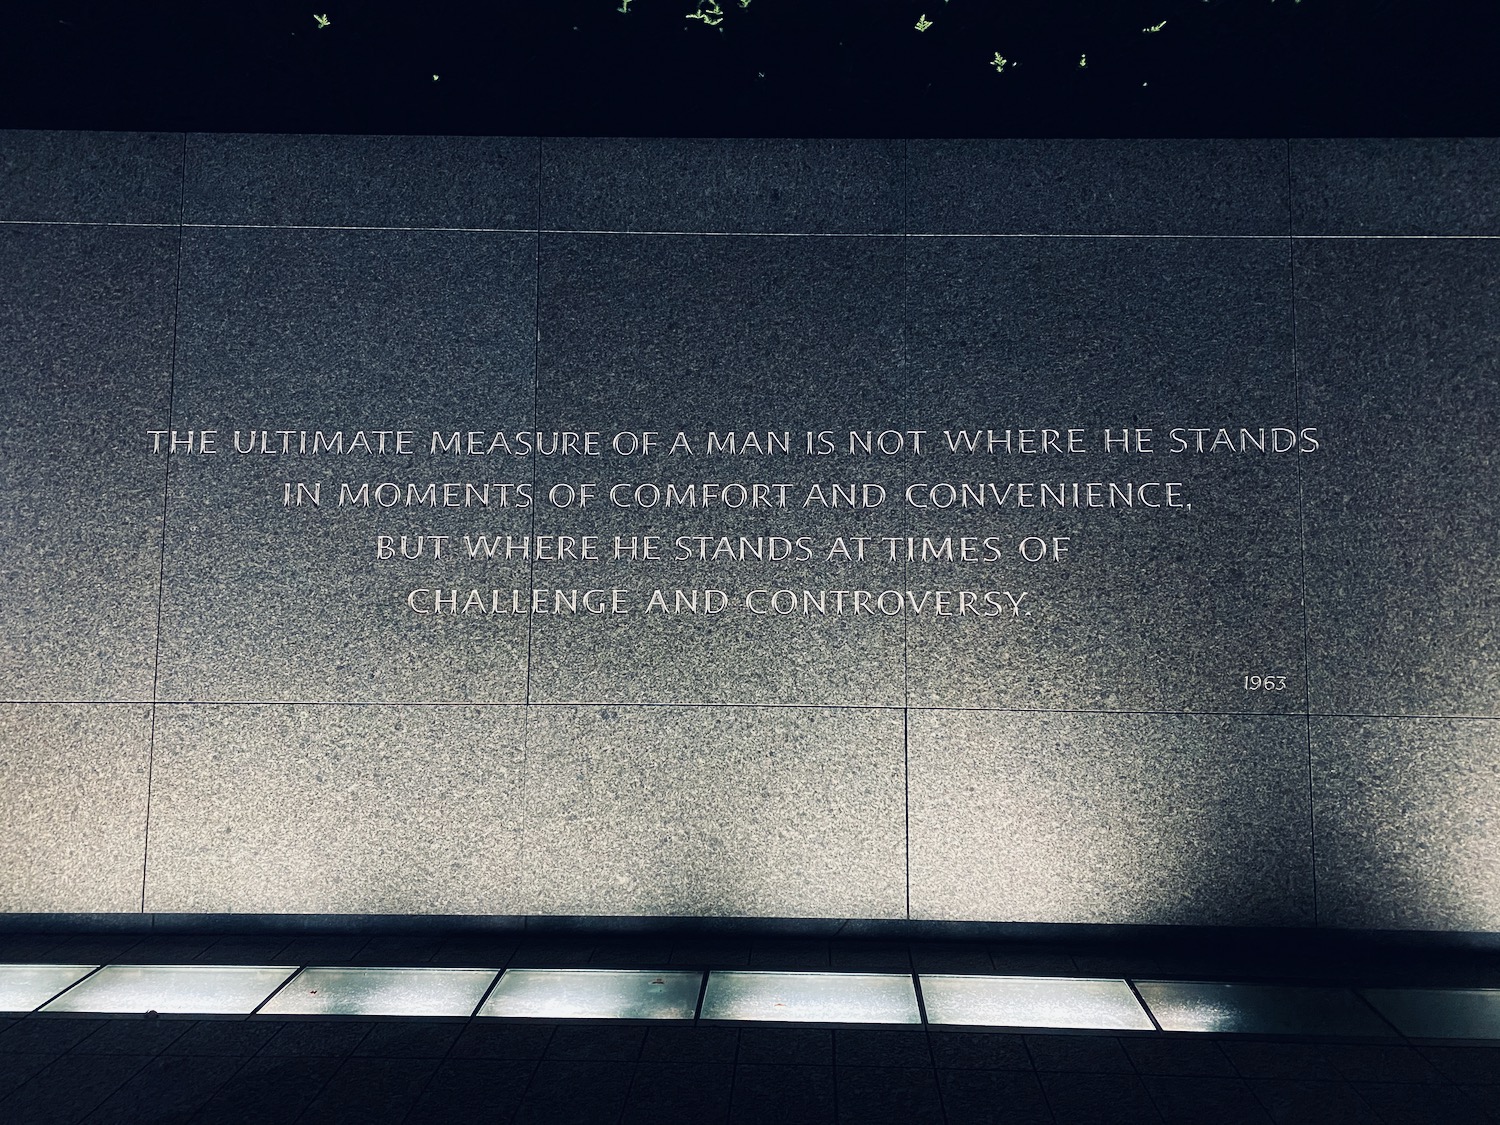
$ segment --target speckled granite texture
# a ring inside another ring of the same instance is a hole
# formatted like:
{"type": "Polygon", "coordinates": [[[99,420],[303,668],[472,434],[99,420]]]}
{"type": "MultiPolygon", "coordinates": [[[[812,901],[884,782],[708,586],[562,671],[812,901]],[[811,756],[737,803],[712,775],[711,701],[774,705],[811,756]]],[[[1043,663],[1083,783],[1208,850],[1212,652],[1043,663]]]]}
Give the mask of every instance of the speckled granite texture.
{"type": "Polygon", "coordinates": [[[304,706],[159,706],[151,813],[151,851],[144,907],[149,911],[201,913],[315,913],[516,914],[518,905],[524,711],[518,707],[304,706]]]}
{"type": "Polygon", "coordinates": [[[1496,877],[1500,830],[1495,811],[1500,782],[1500,719],[1316,718],[1311,723],[1320,920],[1329,925],[1366,929],[1500,930],[1500,881],[1496,877]]]}
{"type": "Polygon", "coordinates": [[[34,131],[6,131],[0,135],[0,222],[67,222],[161,224],[175,226],[181,217],[183,137],[176,134],[34,131]]]}
{"type": "Polygon", "coordinates": [[[1361,235],[1500,236],[1500,138],[1441,138],[1401,139],[1361,138],[1357,139],[1298,139],[1290,141],[1294,230],[1301,235],[1361,235]]]}
{"type": "Polygon", "coordinates": [[[170,392],[172,319],[177,233],[161,228],[4,224],[0,226],[0,428],[0,492],[0,571],[6,591],[0,655],[0,693],[11,700],[150,701],[154,678],[165,462],[144,456],[145,431],[166,417],[170,392]]]}
{"type": "Polygon", "coordinates": [[[1312,866],[1304,720],[1295,717],[1016,713],[924,710],[911,712],[908,729],[912,917],[933,919],[1119,923],[1174,923],[1289,926],[1313,923],[1312,866]]]}
{"type": "Polygon", "coordinates": [[[1500,705],[1500,343],[1496,209],[1496,141],[892,141],[298,137],[0,133],[0,511],[7,796],[34,781],[0,877],[0,910],[679,915],[1500,930],[1493,887],[1500,705]],[[595,432],[599,450],[540,457],[487,448],[534,433],[595,432]],[[207,430],[220,452],[151,451],[150,430],[207,430]],[[785,489],[772,506],[725,505],[723,489],[741,482],[785,489]],[[355,434],[410,433],[410,452],[356,451],[355,434]],[[637,501],[705,484],[711,506],[637,501]],[[301,452],[302,433],[340,434],[347,453],[301,452]],[[651,536],[663,558],[631,561],[613,547],[651,536]],[[853,453],[849,435],[888,435],[900,449],[853,453]],[[620,432],[655,432],[655,449],[610,449],[620,432]],[[748,435],[787,434],[789,451],[743,447],[748,435]],[[595,537],[589,556],[557,553],[568,537],[595,537]],[[883,502],[826,504],[839,487],[883,502]],[[707,453],[710,431],[738,447],[707,453]]]}
{"type": "Polygon", "coordinates": [[[537,140],[524,138],[312,136],[192,134],[187,137],[183,212],[186,223],[345,227],[535,229],[537,213],[537,140]]]}
{"type": "MultiPolygon", "coordinates": [[[[825,465],[805,456],[706,453],[707,432],[753,429],[794,435],[803,446],[807,429],[869,430],[907,412],[902,350],[901,247],[895,239],[544,235],[542,243],[537,413],[541,429],[654,430],[692,434],[697,454],[604,455],[586,467],[587,480],[626,485],[625,508],[613,505],[602,488],[592,514],[540,505],[535,516],[539,535],[593,530],[606,543],[655,536],[666,561],[625,567],[618,561],[535,566],[537,588],[629,587],[630,614],[533,617],[532,700],[536,701],[902,705],[903,627],[899,617],[821,618],[760,616],[736,607],[754,590],[902,585],[902,565],[828,565],[825,550],[808,560],[795,551],[785,560],[698,557],[729,536],[737,553],[740,538],[816,541],[874,530],[863,514],[803,505],[816,482],[885,481],[894,495],[901,479],[889,465],[825,465]],[[757,482],[788,486],[767,496],[786,507],[694,508],[655,503],[660,488],[757,482]],[[651,593],[659,588],[675,608],[678,591],[723,590],[731,608],[721,615],[646,613],[651,593]]],[[[541,461],[537,467],[538,496],[577,479],[580,468],[570,461],[541,461]]],[[[899,513],[880,514],[880,533],[900,534],[899,513]]]]}
{"type": "Polygon", "coordinates": [[[1147,496],[1164,505],[1165,485],[1180,486],[1177,507],[934,509],[912,512],[913,535],[1003,536],[1005,556],[994,563],[914,562],[912,586],[978,587],[1028,593],[1021,616],[953,621],[914,616],[908,625],[910,702],[920,705],[1174,711],[1297,710],[1303,705],[1297,455],[1198,453],[1196,436],[1185,452],[1174,452],[1173,431],[1225,425],[1296,427],[1286,240],[926,238],[913,243],[908,260],[908,334],[914,413],[937,431],[1053,426],[1079,429],[1078,453],[949,454],[941,436],[915,480],[964,484],[1098,482],[1159,487],[1147,496]],[[1028,563],[1017,550],[1024,537],[1066,538],[1066,556],[1028,563]],[[1149,453],[1104,448],[1104,429],[1150,429],[1149,453]],[[1286,691],[1246,695],[1242,674],[1261,670],[1287,677],[1286,691]]]}
{"type": "Polygon", "coordinates": [[[678,915],[893,918],[905,915],[903,820],[902,716],[900,709],[533,707],[530,711],[526,791],[525,898],[533,914],[678,915]]]}
{"type": "Polygon", "coordinates": [[[1500,715],[1500,316],[1500,243],[1484,241],[1308,239],[1297,244],[1299,359],[1306,382],[1305,418],[1328,435],[1329,456],[1308,462],[1305,480],[1309,680],[1314,712],[1363,715],[1500,715]]]}
{"type": "Polygon", "coordinates": [[[180,426],[218,429],[220,454],[174,458],[170,485],[162,621],[161,689],[166,698],[209,700],[525,702],[527,624],[524,616],[429,620],[407,612],[404,599],[412,588],[511,587],[528,582],[525,562],[434,558],[435,544],[414,564],[379,558],[379,535],[408,536],[448,534],[455,552],[465,532],[527,534],[530,514],[511,507],[465,508],[422,503],[427,486],[466,481],[512,485],[528,479],[508,465],[458,468],[452,459],[376,452],[301,454],[301,429],[343,434],[397,427],[417,433],[425,451],[435,430],[467,429],[470,417],[503,429],[526,428],[532,413],[533,236],[444,232],[189,230],[184,238],[174,419],[180,426]],[[234,435],[296,426],[299,443],[290,455],[235,452],[234,435]],[[289,482],[320,486],[318,506],[284,504],[289,482]],[[386,509],[375,496],[384,484],[401,499],[386,509]]]}
{"type": "Polygon", "coordinates": [[[1287,157],[1285,143],[1272,140],[949,140],[910,140],[908,147],[908,229],[913,234],[1088,235],[1285,235],[1287,231],[1287,157]]]}
{"type": "Polygon", "coordinates": [[[0,873],[0,911],[8,913],[107,913],[140,911],[152,714],[151,704],[4,704],[0,704],[0,873]]]}
{"type": "Polygon", "coordinates": [[[899,234],[903,228],[902,142],[869,140],[549,138],[541,142],[542,229],[564,231],[690,231],[756,233],[899,234]]]}

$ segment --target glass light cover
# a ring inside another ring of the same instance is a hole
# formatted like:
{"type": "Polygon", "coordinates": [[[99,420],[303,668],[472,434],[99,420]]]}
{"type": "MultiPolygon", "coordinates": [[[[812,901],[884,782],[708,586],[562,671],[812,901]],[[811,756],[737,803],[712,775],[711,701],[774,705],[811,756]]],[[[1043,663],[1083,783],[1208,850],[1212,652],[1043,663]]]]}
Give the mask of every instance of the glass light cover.
{"type": "Polygon", "coordinates": [[[1368,989],[1362,991],[1365,998],[1404,1035],[1417,1038],[1500,1039],[1500,989],[1368,989]]]}
{"type": "Polygon", "coordinates": [[[879,1024],[919,1024],[921,1020],[912,977],[906,974],[727,971],[710,973],[700,1017],[706,1020],[879,1024]]]}
{"type": "Polygon", "coordinates": [[[930,1024],[989,1027],[1024,1027],[1070,1029],[1153,1030],[1153,1025],[1125,981],[1116,979],[924,974],[920,978],[927,1017],[930,1024]]]}
{"type": "Polygon", "coordinates": [[[690,1020],[695,1016],[703,973],[692,971],[653,972],[649,971],[570,969],[557,970],[513,969],[505,972],[479,1012],[479,1016],[571,1019],[690,1020]]]}
{"type": "Polygon", "coordinates": [[[1391,1028],[1350,990],[1344,988],[1205,982],[1137,981],[1136,986],[1163,1030],[1230,1033],[1305,1035],[1391,1036],[1391,1028]]]}
{"type": "Polygon", "coordinates": [[[304,969],[261,1010],[261,1015],[386,1016],[470,1016],[497,975],[493,969],[309,967],[304,969]]]}
{"type": "Polygon", "coordinates": [[[0,1013],[26,1013],[34,1010],[94,970],[97,966],[87,965],[26,964],[0,964],[0,1013]]]}
{"type": "Polygon", "coordinates": [[[220,966],[196,965],[107,965],[40,1009],[45,1012],[120,1014],[147,1013],[213,1015],[248,1015],[296,970],[294,966],[220,966]]]}

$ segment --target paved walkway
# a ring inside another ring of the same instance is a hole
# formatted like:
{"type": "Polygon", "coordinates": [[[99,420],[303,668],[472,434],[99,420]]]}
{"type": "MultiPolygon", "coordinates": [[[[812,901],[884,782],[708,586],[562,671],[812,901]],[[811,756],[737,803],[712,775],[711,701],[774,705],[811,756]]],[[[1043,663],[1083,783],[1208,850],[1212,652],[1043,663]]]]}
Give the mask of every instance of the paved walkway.
{"type": "Polygon", "coordinates": [[[1269,988],[1229,991],[1229,1002],[1183,1009],[1229,1025],[1278,1027],[1277,1033],[1169,1031],[1151,1002],[1153,1028],[1134,1031],[954,1028],[933,1021],[907,1026],[780,1026],[751,1021],[654,1021],[451,1018],[135,1018],[40,1014],[0,1019],[0,1119],[8,1123],[133,1122],[718,1122],[1006,1122],[1079,1123],[1500,1122],[1500,1031],[1488,1031],[1471,1004],[1500,995],[1474,991],[1500,985],[1500,955],[1330,938],[1294,945],[1243,937],[1218,942],[1025,944],[719,937],[702,935],[584,936],[279,935],[0,935],[0,962],[14,964],[366,966],[877,973],[910,978],[1027,976],[1063,985],[1073,978],[1142,981],[1249,983],[1269,988]],[[1384,1018],[1364,998],[1392,993],[1431,999],[1429,1022],[1458,1004],[1457,1030],[1497,1035],[1495,1042],[1411,1034],[1443,1025],[1384,1018]],[[1362,1015],[1361,1034],[1326,1034],[1333,1005],[1291,1003],[1287,997],[1352,996],[1362,1015]]]}

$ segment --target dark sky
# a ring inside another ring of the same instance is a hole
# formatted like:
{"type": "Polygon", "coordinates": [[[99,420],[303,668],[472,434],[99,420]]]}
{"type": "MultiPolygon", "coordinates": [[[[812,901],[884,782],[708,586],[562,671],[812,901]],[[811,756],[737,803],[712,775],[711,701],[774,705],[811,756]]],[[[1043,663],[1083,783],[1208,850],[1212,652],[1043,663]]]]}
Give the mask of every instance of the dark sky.
{"type": "Polygon", "coordinates": [[[907,0],[716,0],[629,0],[545,0],[453,4],[351,0],[140,2],[11,0],[0,35],[0,125],[14,127],[514,134],[952,136],[1076,136],[1495,135],[1500,117],[1500,3],[1438,0],[907,0]]]}

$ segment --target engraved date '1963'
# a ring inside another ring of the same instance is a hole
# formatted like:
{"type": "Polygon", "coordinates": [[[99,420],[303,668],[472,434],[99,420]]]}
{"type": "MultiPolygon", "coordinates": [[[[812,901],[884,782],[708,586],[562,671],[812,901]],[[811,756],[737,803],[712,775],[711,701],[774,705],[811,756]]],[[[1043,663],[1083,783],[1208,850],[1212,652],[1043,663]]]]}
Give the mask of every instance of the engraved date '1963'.
{"type": "Polygon", "coordinates": [[[1287,675],[1260,675],[1246,674],[1243,678],[1243,690],[1248,691],[1285,691],[1287,686],[1287,675]]]}

